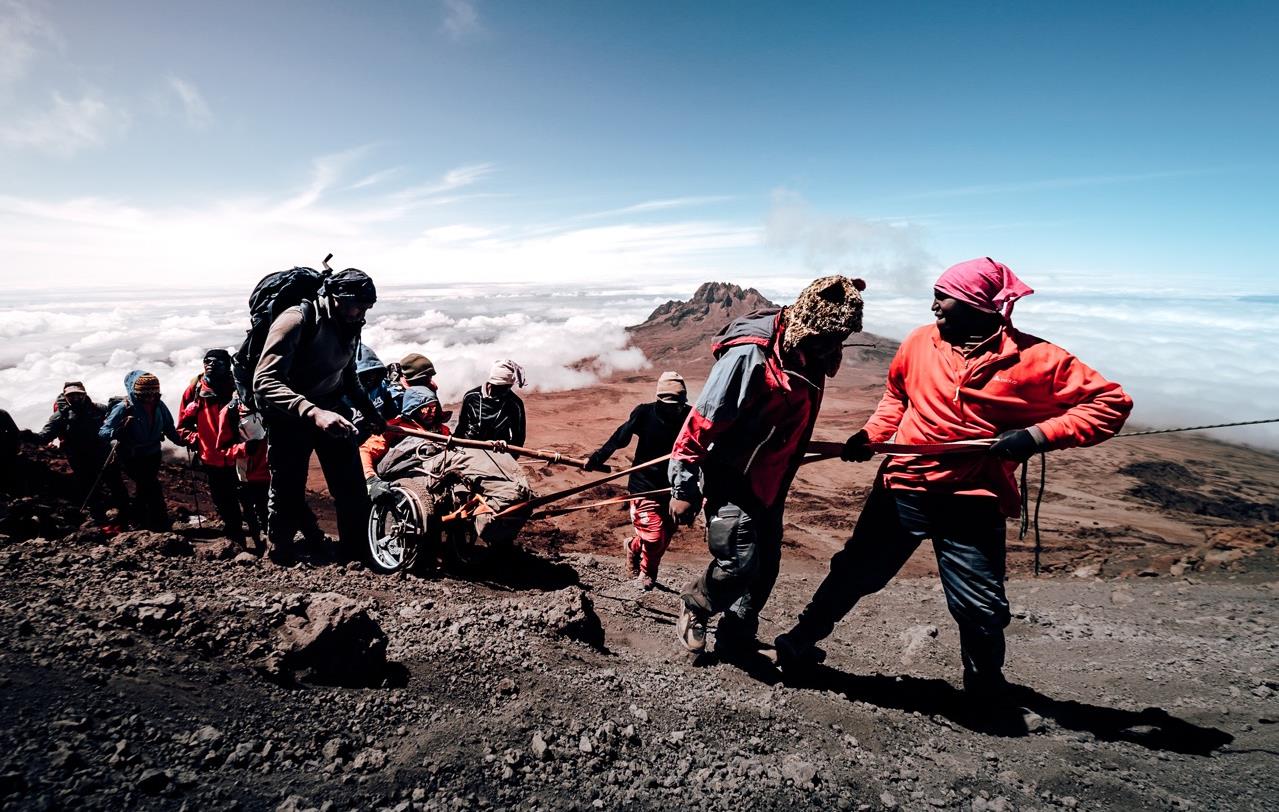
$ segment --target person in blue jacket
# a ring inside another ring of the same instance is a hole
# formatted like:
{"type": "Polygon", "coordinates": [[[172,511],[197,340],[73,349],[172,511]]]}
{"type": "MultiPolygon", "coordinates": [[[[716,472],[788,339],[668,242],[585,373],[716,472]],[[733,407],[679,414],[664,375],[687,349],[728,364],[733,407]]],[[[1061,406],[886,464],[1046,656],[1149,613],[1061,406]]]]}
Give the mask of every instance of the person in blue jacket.
{"type": "Polygon", "coordinates": [[[144,529],[167,530],[171,528],[163,493],[158,477],[161,460],[161,441],[166,438],[176,445],[186,447],[186,442],[178,435],[172,415],[161,399],[160,382],[156,376],[142,370],[133,370],[125,378],[126,396],[111,408],[99,432],[100,438],[114,445],[116,458],[122,470],[134,483],[133,507],[130,513],[134,524],[144,529]]]}

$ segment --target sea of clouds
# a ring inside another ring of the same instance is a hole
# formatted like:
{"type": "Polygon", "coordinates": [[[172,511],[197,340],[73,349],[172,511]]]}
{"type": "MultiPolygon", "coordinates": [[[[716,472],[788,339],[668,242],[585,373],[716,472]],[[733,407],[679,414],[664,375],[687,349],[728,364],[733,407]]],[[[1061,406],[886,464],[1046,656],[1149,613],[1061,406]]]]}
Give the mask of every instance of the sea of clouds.
{"type": "MultiPolygon", "coordinates": [[[[1165,427],[1279,417],[1279,297],[1078,289],[1039,293],[1016,305],[1015,321],[1021,329],[1066,347],[1112,379],[1120,381],[1136,400],[1134,425],[1165,427]]],[[[455,404],[466,390],[481,382],[494,359],[511,358],[525,366],[532,391],[552,391],[586,386],[613,372],[645,369],[648,360],[628,343],[624,326],[641,322],[654,307],[671,298],[688,298],[696,284],[599,289],[566,286],[466,285],[385,289],[365,328],[365,341],[388,363],[414,350],[436,362],[443,401],[455,404]]],[[[99,402],[121,391],[124,374],[139,367],[160,376],[166,401],[174,409],[182,389],[200,369],[200,358],[207,347],[237,347],[247,326],[246,292],[171,292],[140,301],[133,293],[106,291],[62,291],[36,295],[28,293],[0,295],[0,408],[8,409],[21,427],[39,428],[64,380],[81,380],[99,402]]],[[[876,290],[873,278],[866,302],[865,330],[895,339],[931,320],[928,295],[876,290]]],[[[1279,425],[1216,431],[1220,439],[1279,450],[1279,425]]],[[[790,302],[807,279],[743,279],[777,302],[790,302]]]]}

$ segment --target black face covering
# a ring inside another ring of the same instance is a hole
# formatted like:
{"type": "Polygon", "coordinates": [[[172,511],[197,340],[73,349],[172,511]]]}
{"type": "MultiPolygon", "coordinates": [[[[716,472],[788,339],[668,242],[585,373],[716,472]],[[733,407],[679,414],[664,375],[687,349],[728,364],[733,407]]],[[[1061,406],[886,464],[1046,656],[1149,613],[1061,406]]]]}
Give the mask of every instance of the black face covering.
{"type": "Polygon", "coordinates": [[[671,401],[659,399],[657,403],[658,412],[666,419],[672,419],[678,415],[685,403],[684,401],[671,401]]]}

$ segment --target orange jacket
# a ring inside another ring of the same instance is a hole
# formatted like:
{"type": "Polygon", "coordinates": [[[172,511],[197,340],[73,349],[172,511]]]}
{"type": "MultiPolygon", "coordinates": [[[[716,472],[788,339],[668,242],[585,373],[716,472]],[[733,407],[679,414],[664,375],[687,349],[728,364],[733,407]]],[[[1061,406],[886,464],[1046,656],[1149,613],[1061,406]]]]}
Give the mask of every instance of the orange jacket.
{"type": "MultiPolygon", "coordinates": [[[[361,445],[359,451],[363,471],[366,479],[377,475],[376,468],[377,463],[386,455],[390,448],[403,439],[406,435],[391,432],[394,441],[388,441],[384,434],[371,434],[361,445]]],[[[448,427],[442,424],[431,427],[425,427],[416,422],[401,416],[394,416],[387,421],[387,427],[403,426],[417,430],[427,430],[438,434],[447,435],[451,434],[448,427]]]]}
{"type": "Polygon", "coordinates": [[[227,438],[235,435],[234,421],[227,408],[232,395],[220,396],[206,383],[203,374],[195,377],[182,394],[177,431],[180,437],[197,450],[202,463],[210,467],[224,468],[234,465],[234,460],[228,449],[230,443],[227,438]]]}
{"type": "MultiPolygon", "coordinates": [[[[1132,408],[1132,400],[1118,384],[1109,381],[1062,348],[1008,326],[968,354],[942,340],[935,323],[914,330],[901,345],[890,366],[885,394],[865,427],[871,442],[884,442],[895,436],[898,443],[925,443],[992,437],[1006,430],[1038,427],[1045,437],[1047,450],[1093,445],[1119,432],[1132,408]]],[[[1012,518],[1020,514],[1020,499],[1014,476],[1017,464],[979,453],[929,457],[897,456],[887,458],[878,472],[885,487],[896,489],[998,497],[1003,512],[1012,518]]]]}

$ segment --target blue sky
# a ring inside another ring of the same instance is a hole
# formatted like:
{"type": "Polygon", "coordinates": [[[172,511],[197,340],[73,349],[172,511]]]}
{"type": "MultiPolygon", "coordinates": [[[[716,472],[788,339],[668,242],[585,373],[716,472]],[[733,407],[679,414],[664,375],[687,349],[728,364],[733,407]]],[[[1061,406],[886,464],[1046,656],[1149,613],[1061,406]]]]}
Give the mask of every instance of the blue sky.
{"type": "Polygon", "coordinates": [[[1212,287],[1236,292],[1279,293],[1275,144],[1279,143],[1279,13],[1273,3],[956,3],[876,4],[499,2],[265,3],[0,1],[0,240],[9,255],[0,272],[10,286],[133,284],[242,287],[270,269],[318,260],[326,250],[387,280],[679,281],[779,279],[839,269],[899,292],[924,286],[943,266],[975,255],[996,255],[1034,285],[1127,290],[1212,287]]]}

